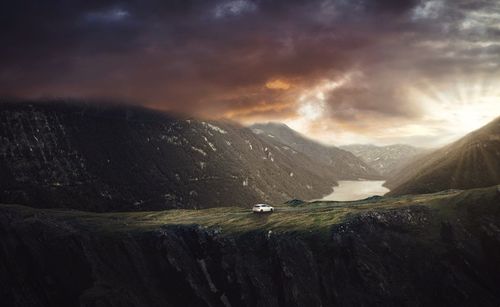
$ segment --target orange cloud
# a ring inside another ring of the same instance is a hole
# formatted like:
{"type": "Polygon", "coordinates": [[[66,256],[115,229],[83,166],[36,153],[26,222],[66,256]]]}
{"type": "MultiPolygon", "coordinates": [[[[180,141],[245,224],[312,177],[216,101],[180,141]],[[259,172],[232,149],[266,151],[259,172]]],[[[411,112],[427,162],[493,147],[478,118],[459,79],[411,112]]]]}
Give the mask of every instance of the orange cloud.
{"type": "Polygon", "coordinates": [[[291,85],[288,83],[279,79],[274,79],[276,80],[269,81],[266,83],[266,87],[269,89],[276,90],[287,90],[289,89],[291,85]]]}
{"type": "Polygon", "coordinates": [[[270,115],[282,117],[288,117],[295,114],[294,105],[296,104],[287,102],[273,103],[262,102],[255,105],[250,105],[228,111],[223,114],[223,117],[231,119],[236,119],[244,121],[250,119],[262,118],[266,118],[270,115]]]}

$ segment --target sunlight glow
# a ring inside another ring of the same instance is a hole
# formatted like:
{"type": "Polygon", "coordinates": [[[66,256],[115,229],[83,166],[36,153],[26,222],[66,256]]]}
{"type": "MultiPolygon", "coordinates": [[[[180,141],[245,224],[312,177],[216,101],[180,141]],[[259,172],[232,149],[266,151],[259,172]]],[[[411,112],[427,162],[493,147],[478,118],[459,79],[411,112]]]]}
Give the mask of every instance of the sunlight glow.
{"type": "Polygon", "coordinates": [[[420,102],[426,114],[423,124],[427,126],[440,126],[448,130],[448,136],[444,137],[443,142],[450,142],[466,134],[483,126],[500,115],[500,90],[491,79],[490,81],[477,82],[457,81],[439,90],[431,86],[423,87],[418,90],[413,92],[413,98],[420,102]]]}
{"type": "Polygon", "coordinates": [[[321,117],[324,113],[325,105],[323,101],[319,100],[312,103],[306,103],[301,105],[298,110],[298,114],[308,120],[315,120],[321,117]]]}
{"type": "MultiPolygon", "coordinates": [[[[483,126],[500,115],[500,80],[493,78],[462,75],[458,75],[443,84],[427,83],[421,81],[402,91],[405,99],[413,100],[419,107],[421,115],[414,118],[389,118],[373,123],[360,121],[354,125],[337,122],[328,119],[328,103],[325,99],[329,94],[353,79],[349,76],[335,81],[328,80],[312,88],[303,91],[298,100],[296,110],[298,116],[285,121],[287,125],[298,131],[324,143],[339,145],[354,143],[370,143],[380,145],[386,145],[396,143],[404,143],[424,147],[438,147],[454,141],[463,136],[483,126]],[[356,131],[351,128],[356,126],[361,127],[365,125],[373,125],[374,129],[369,130],[361,128],[356,131]]],[[[371,121],[370,117],[366,117],[366,121],[371,121]]]]}

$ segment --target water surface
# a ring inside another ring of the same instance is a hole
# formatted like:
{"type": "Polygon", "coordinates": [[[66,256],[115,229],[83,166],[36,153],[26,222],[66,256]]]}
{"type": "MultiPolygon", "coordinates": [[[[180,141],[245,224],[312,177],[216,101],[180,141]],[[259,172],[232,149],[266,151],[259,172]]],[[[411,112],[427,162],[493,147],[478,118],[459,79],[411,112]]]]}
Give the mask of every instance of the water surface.
{"type": "Polygon", "coordinates": [[[390,191],[390,190],[382,186],[385,181],[375,181],[364,180],[360,181],[338,181],[339,186],[334,187],[334,192],[320,199],[323,200],[348,201],[363,199],[372,196],[377,195],[381,196],[390,191]]]}

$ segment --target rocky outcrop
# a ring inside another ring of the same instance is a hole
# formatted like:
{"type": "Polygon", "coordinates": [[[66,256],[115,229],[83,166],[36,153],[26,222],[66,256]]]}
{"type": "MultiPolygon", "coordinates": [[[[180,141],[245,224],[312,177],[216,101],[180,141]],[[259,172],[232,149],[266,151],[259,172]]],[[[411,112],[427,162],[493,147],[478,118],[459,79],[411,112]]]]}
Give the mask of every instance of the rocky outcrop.
{"type": "Polygon", "coordinates": [[[254,231],[228,232],[221,228],[196,225],[166,225],[150,230],[135,228],[124,230],[112,229],[98,231],[95,223],[80,223],[77,218],[61,219],[49,211],[35,210],[14,206],[1,207],[0,214],[0,293],[3,306],[429,306],[499,306],[500,298],[497,287],[500,282],[500,193],[496,188],[485,191],[461,194],[440,204],[441,208],[424,205],[413,205],[392,209],[363,211],[328,229],[306,230],[276,230],[258,229],[254,231]]]}

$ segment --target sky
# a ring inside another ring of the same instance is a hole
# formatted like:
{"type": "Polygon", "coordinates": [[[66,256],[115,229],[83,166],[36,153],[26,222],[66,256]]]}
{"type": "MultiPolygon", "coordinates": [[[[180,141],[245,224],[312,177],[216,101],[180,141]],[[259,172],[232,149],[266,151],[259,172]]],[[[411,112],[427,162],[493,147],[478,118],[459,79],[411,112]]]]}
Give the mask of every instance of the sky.
{"type": "Polygon", "coordinates": [[[76,98],[83,99],[106,98],[213,119],[230,119],[246,125],[258,122],[282,122],[310,137],[329,144],[371,143],[379,145],[402,143],[428,147],[444,145],[500,116],[500,2],[495,0],[169,0],[100,0],[20,0],[0,2],[0,96],[26,98],[76,98]]]}

